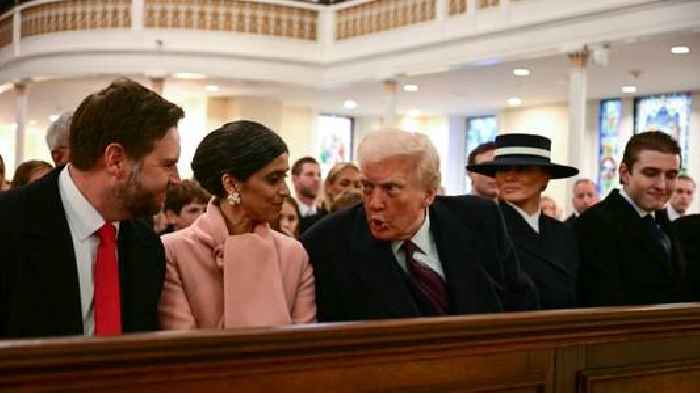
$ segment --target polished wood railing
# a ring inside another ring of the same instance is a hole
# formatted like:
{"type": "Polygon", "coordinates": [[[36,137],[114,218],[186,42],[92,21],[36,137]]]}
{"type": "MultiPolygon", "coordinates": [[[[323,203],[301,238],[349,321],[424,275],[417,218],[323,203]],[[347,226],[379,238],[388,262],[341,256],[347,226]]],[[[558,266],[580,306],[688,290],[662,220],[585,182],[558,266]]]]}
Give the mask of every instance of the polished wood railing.
{"type": "Polygon", "coordinates": [[[441,318],[300,326],[284,328],[161,333],[110,338],[77,338],[0,342],[0,391],[23,392],[58,391],[85,392],[305,392],[509,392],[608,393],[654,392],[695,393],[700,390],[700,304],[681,304],[650,307],[590,309],[441,318]]]}
{"type": "Polygon", "coordinates": [[[10,45],[13,41],[13,36],[14,22],[13,24],[14,19],[12,14],[7,14],[0,18],[0,48],[10,45]]]}

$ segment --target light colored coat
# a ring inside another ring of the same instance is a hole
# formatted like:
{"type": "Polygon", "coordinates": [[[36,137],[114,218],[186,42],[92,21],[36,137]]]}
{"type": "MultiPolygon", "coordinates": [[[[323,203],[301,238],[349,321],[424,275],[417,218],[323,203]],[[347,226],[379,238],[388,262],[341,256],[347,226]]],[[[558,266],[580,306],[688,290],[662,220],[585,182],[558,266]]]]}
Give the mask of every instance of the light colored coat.
{"type": "Polygon", "coordinates": [[[314,322],[316,313],[313,271],[306,252],[298,241],[270,229],[268,225],[258,225],[253,233],[230,236],[219,207],[210,202],[206,211],[190,227],[162,237],[166,252],[167,261],[165,282],[159,308],[161,328],[167,330],[182,330],[200,328],[223,328],[282,325],[314,322]]]}

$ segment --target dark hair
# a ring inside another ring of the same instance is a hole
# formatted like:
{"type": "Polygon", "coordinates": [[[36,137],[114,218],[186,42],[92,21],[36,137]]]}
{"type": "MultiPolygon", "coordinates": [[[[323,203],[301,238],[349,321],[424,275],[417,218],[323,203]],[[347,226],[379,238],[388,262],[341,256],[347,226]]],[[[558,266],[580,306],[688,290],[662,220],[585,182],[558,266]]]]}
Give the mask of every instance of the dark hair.
{"type": "MultiPolygon", "coordinates": [[[[293,197],[286,195],[283,203],[288,203],[293,206],[294,209],[297,216],[298,221],[297,225],[294,238],[298,239],[300,234],[299,233],[301,222],[301,214],[299,206],[297,201],[293,197]]],[[[281,226],[281,218],[282,216],[280,211],[280,213],[275,221],[271,223],[271,227],[278,232],[282,233],[281,226]]]]}
{"type": "Polygon", "coordinates": [[[495,142],[487,142],[481,144],[471,151],[468,156],[468,165],[476,165],[476,156],[489,151],[496,150],[497,146],[495,142]]]}
{"type": "Polygon", "coordinates": [[[208,191],[217,197],[222,198],[227,195],[220,178],[225,174],[230,174],[238,180],[244,182],[254,173],[266,166],[280,155],[288,152],[287,146],[280,136],[263,125],[253,121],[242,120],[229,123],[210,133],[201,141],[195,152],[191,166],[193,170],[195,179],[208,191]]]}
{"type": "Polygon", "coordinates": [[[631,174],[634,163],[638,160],[639,154],[642,150],[650,150],[668,154],[673,154],[680,155],[681,150],[675,139],[671,136],[665,133],[657,131],[650,131],[633,135],[626,145],[622,159],[631,174]]]}
{"type": "Polygon", "coordinates": [[[177,184],[173,184],[169,186],[166,193],[166,197],[164,205],[164,210],[166,211],[170,210],[177,214],[181,214],[182,208],[186,205],[197,202],[204,204],[208,202],[211,197],[212,196],[194,180],[184,180],[177,184]]]}
{"type": "Polygon", "coordinates": [[[39,169],[51,169],[54,167],[47,162],[39,160],[30,160],[24,162],[17,167],[14,174],[13,180],[11,184],[12,189],[24,186],[30,183],[30,179],[35,171],[39,169]]]}
{"type": "Polygon", "coordinates": [[[301,174],[303,167],[303,165],[307,163],[311,163],[317,165],[319,165],[318,161],[314,158],[309,156],[305,156],[295,161],[291,169],[291,171],[292,175],[297,176],[301,174]]]}
{"type": "Polygon", "coordinates": [[[676,180],[683,180],[691,182],[695,188],[695,180],[686,174],[681,174],[676,177],[676,180]]]}
{"type": "Polygon", "coordinates": [[[184,112],[180,107],[166,100],[154,92],[129,79],[123,78],[114,81],[104,90],[86,97],[75,112],[71,121],[69,141],[70,152],[70,162],[79,169],[86,170],[93,167],[109,144],[116,143],[121,145],[130,159],[139,160],[152,151],[154,143],[163,138],[172,127],[176,127],[179,120],[184,117],[184,112]]]}
{"type": "MultiPolygon", "coordinates": [[[[5,174],[5,167],[4,160],[1,154],[0,155],[0,180],[4,180],[5,174]]],[[[2,184],[0,184],[0,189],[2,186],[2,184]]]]}

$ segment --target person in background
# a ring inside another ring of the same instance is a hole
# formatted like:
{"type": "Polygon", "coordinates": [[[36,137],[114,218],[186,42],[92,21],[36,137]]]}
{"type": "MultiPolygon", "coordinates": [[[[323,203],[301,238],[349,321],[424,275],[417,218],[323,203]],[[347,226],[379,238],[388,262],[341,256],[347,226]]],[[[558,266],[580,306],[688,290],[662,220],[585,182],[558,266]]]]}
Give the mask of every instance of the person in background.
{"type": "Polygon", "coordinates": [[[316,213],[310,216],[302,217],[300,227],[300,233],[302,234],[311,226],[330,212],[334,210],[333,205],[335,198],[341,193],[347,190],[353,190],[357,192],[361,189],[360,176],[359,168],[354,163],[345,162],[343,163],[337,163],[330,169],[324,182],[323,191],[324,197],[316,213]]]}
{"type": "Polygon", "coordinates": [[[269,224],[277,219],[289,192],[285,180],[289,170],[287,146],[278,134],[258,123],[250,121],[233,121],[208,134],[197,147],[191,164],[195,178],[213,197],[205,212],[188,228],[162,236],[167,258],[166,279],[160,305],[160,321],[163,329],[174,330],[260,326],[276,326],[315,321],[314,276],[306,251],[297,240],[271,229],[269,224]]]}
{"type": "Polygon", "coordinates": [[[668,217],[671,221],[675,221],[676,219],[685,215],[693,201],[695,187],[695,183],[693,179],[686,175],[678,175],[674,184],[672,194],[667,206],[668,217]]]}
{"type": "Polygon", "coordinates": [[[298,205],[295,199],[288,195],[284,200],[280,213],[275,223],[272,227],[279,232],[283,233],[293,238],[298,239],[299,237],[299,230],[300,214],[298,205]]]}
{"type": "Polygon", "coordinates": [[[330,214],[340,210],[349,208],[362,203],[362,195],[361,191],[353,189],[348,189],[335,196],[331,209],[330,214]]]}
{"type": "Polygon", "coordinates": [[[568,225],[573,226],[575,222],[582,213],[589,208],[599,202],[599,198],[596,185],[592,180],[584,178],[574,181],[572,203],[574,211],[565,221],[568,225]]]}
{"type": "Polygon", "coordinates": [[[207,204],[212,196],[205,190],[194,180],[183,180],[183,181],[169,188],[167,192],[163,210],[170,230],[162,233],[167,233],[183,229],[192,224],[205,210],[207,204]]]}
{"type": "Polygon", "coordinates": [[[179,182],[176,164],[179,158],[180,146],[177,124],[184,115],[182,109],[148,89],[129,79],[118,79],[101,91],[86,97],[76,111],[71,122],[69,163],[54,170],[33,184],[0,194],[0,246],[2,262],[0,279],[0,337],[40,337],[64,335],[118,335],[124,332],[159,330],[157,311],[166,268],[162,242],[140,218],[154,214],[162,207],[168,185],[179,182]]]}
{"type": "Polygon", "coordinates": [[[542,194],[540,201],[541,209],[542,213],[549,217],[559,220],[560,218],[560,210],[557,205],[553,198],[542,194]]]}
{"type": "Polygon", "coordinates": [[[523,275],[498,209],[494,203],[472,196],[436,196],[441,177],[438,153],[426,135],[395,130],[371,132],[362,141],[358,150],[363,186],[363,203],[337,212],[323,219],[302,235],[302,241],[310,257],[316,278],[318,317],[320,321],[339,321],[485,313],[537,308],[537,293],[528,277],[523,275]]]}
{"type": "Polygon", "coordinates": [[[41,178],[50,172],[54,168],[48,162],[37,160],[30,160],[19,165],[16,170],[10,188],[13,189],[27,185],[41,178]]]}
{"type": "Polygon", "coordinates": [[[680,167],[680,148],[675,140],[666,133],[652,131],[635,134],[626,145],[619,169],[621,189],[615,189],[602,201],[584,212],[574,225],[579,241],[582,258],[579,273],[579,290],[581,305],[594,306],[640,305],[698,300],[694,299],[688,285],[686,264],[674,230],[667,216],[665,206],[669,199],[680,167]]]}
{"type": "MultiPolygon", "coordinates": [[[[497,200],[499,191],[495,180],[491,177],[475,172],[467,170],[467,173],[471,180],[472,189],[471,194],[472,195],[496,201],[497,200]]],[[[476,165],[485,162],[493,161],[496,153],[496,144],[493,142],[487,142],[478,146],[473,150],[470,153],[468,157],[468,166],[476,165]]]]}
{"type": "Polygon", "coordinates": [[[294,163],[291,170],[292,174],[292,181],[295,192],[295,196],[299,204],[300,210],[302,217],[312,216],[317,213],[317,198],[320,190],[321,182],[320,166],[316,159],[312,157],[307,156],[299,159],[294,163]]]}
{"type": "Polygon", "coordinates": [[[60,166],[68,162],[70,153],[69,142],[69,135],[73,111],[61,113],[58,119],[51,123],[47,131],[46,138],[46,142],[53,161],[56,166],[60,166]]]}
{"type": "Polygon", "coordinates": [[[542,309],[558,309],[575,307],[577,303],[576,298],[576,278],[579,262],[579,256],[575,234],[572,228],[545,213],[542,193],[547,187],[550,180],[567,178],[578,174],[577,168],[551,163],[551,142],[547,137],[531,134],[503,134],[496,137],[497,153],[493,161],[468,167],[471,171],[494,177],[497,183],[499,191],[500,206],[507,227],[516,249],[523,271],[531,277],[537,287],[542,309]]]}
{"type": "Polygon", "coordinates": [[[9,189],[10,185],[6,180],[5,176],[6,172],[5,169],[5,164],[1,154],[0,157],[0,192],[5,191],[9,189]]]}

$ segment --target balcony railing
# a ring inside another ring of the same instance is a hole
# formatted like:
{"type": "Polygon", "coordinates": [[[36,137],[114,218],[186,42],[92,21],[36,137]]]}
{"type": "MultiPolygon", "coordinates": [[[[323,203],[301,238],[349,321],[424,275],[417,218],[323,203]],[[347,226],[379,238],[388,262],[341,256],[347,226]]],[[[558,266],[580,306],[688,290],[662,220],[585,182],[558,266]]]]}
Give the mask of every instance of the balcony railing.
{"type": "Polygon", "coordinates": [[[25,8],[22,12],[21,37],[28,37],[62,31],[90,30],[116,28],[131,28],[131,0],[68,0],[47,3],[25,8]]]}
{"type": "Polygon", "coordinates": [[[436,18],[436,0],[377,0],[338,10],[336,14],[336,40],[342,40],[354,37],[376,33],[432,20],[436,18]]]}
{"type": "Polygon", "coordinates": [[[219,31],[266,35],[308,40],[317,40],[318,10],[275,4],[233,0],[145,0],[145,11],[144,28],[162,28],[219,31]]]}

